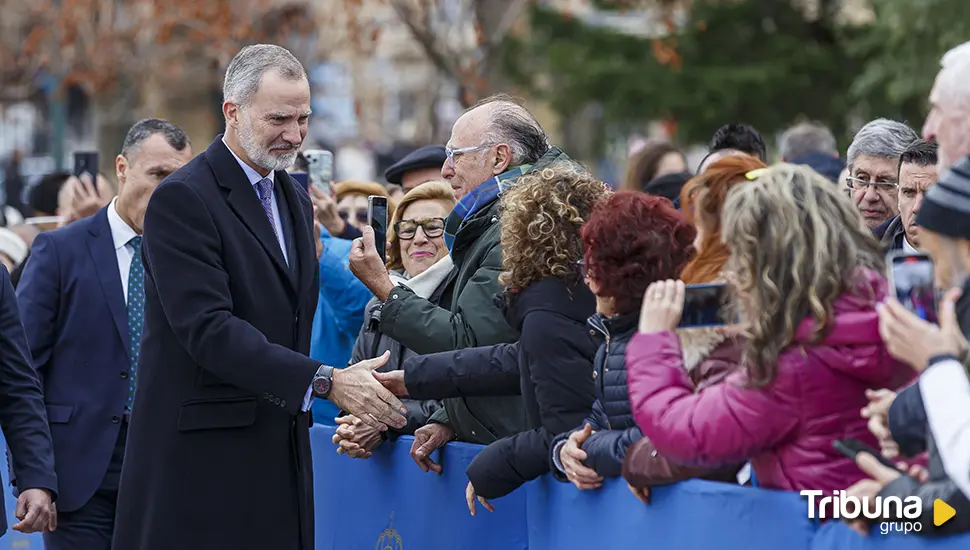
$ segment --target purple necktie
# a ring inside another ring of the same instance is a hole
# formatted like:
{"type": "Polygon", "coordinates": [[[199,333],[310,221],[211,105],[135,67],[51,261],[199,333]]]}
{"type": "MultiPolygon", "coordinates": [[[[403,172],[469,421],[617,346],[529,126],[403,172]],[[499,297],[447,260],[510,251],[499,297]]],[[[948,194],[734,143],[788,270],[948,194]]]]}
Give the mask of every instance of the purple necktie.
{"type": "Polygon", "coordinates": [[[268,178],[264,178],[256,184],[256,188],[258,196],[264,211],[267,216],[276,237],[279,241],[279,234],[278,229],[276,226],[272,209],[272,196],[273,182],[268,178]]]}

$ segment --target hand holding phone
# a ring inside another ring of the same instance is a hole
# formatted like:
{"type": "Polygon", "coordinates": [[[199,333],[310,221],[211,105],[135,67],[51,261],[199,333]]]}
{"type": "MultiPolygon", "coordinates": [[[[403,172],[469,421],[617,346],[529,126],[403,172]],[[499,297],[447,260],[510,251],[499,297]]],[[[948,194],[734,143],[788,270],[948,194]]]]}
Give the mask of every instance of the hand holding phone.
{"type": "Polygon", "coordinates": [[[930,255],[919,253],[914,254],[903,252],[896,252],[889,255],[888,262],[888,280],[894,297],[908,310],[927,322],[938,324],[938,315],[937,296],[935,282],[934,264],[930,255]]]}
{"type": "Polygon", "coordinates": [[[368,221],[368,225],[373,229],[375,238],[375,245],[382,262],[386,263],[386,253],[388,218],[388,205],[386,196],[368,196],[368,208],[367,213],[368,221]]]}
{"type": "Polygon", "coordinates": [[[895,471],[899,469],[895,465],[887,459],[878,451],[856,439],[845,439],[843,440],[833,440],[832,444],[835,449],[855,462],[859,453],[864,452],[871,455],[883,465],[895,471]]]}
{"type": "Polygon", "coordinates": [[[97,181],[99,161],[99,156],[97,152],[74,152],[74,168],[73,175],[83,182],[83,176],[90,178],[90,182],[96,194],[100,195],[98,188],[97,181]]]}
{"type": "Polygon", "coordinates": [[[730,298],[730,290],[727,284],[721,283],[689,285],[685,286],[685,296],[683,312],[678,327],[683,328],[711,327],[728,325],[737,322],[727,312],[726,307],[730,298]]]}

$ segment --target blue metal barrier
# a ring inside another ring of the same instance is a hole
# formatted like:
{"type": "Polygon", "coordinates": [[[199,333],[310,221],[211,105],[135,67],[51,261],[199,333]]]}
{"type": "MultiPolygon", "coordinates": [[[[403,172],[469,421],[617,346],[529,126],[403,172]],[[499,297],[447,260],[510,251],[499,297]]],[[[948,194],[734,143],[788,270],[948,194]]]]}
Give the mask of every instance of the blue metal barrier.
{"type": "MultiPolygon", "coordinates": [[[[646,507],[631,495],[621,480],[609,480],[601,490],[581,492],[546,476],[504,498],[493,501],[495,514],[480,509],[478,517],[469,516],[463,493],[468,481],[464,471],[481,447],[456,442],[433,458],[443,460],[444,474],[422,473],[409,456],[411,437],[382,445],[369,460],[353,460],[337,454],[331,440],[335,428],[317,425],[310,431],[314,450],[316,550],[478,550],[566,550],[574,548],[624,548],[647,547],[658,550],[734,550],[965,550],[970,547],[970,535],[932,540],[918,535],[860,536],[836,521],[817,528],[807,520],[805,503],[795,494],[695,480],[652,490],[652,505],[646,507]]],[[[9,530],[0,540],[0,550],[43,550],[41,535],[25,535],[9,530]]],[[[6,458],[4,454],[2,473],[7,520],[12,526],[16,502],[7,483],[6,458]]]]}
{"type": "Polygon", "coordinates": [[[464,500],[465,468],[481,447],[467,444],[449,444],[444,451],[444,474],[422,473],[409,457],[410,436],[380,447],[369,460],[353,460],[337,454],[331,440],[335,428],[317,425],[310,431],[314,447],[317,532],[317,550],[352,550],[374,548],[378,550],[497,549],[559,550],[577,548],[649,548],[659,550],[735,550],[965,550],[970,548],[970,535],[933,540],[919,535],[860,536],[838,521],[818,527],[807,519],[807,505],[797,494],[696,480],[653,489],[651,506],[646,506],[630,494],[623,480],[609,480],[600,491],[577,491],[571,484],[559,483],[546,476],[504,498],[491,501],[497,512],[480,511],[477,517],[470,517],[464,500]]]}

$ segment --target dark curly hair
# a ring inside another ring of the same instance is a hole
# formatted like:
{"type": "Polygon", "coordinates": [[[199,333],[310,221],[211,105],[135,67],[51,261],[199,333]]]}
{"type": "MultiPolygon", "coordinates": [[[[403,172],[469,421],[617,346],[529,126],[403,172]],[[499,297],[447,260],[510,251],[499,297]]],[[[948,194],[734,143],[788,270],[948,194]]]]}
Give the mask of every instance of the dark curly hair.
{"type": "Polygon", "coordinates": [[[588,274],[599,286],[599,296],[614,298],[615,313],[622,315],[632,313],[639,309],[645,291],[650,284],[658,280],[677,279],[680,272],[692,256],[695,230],[673,206],[669,199],[628,191],[620,191],[596,207],[583,229],[584,261],[588,274]]]}

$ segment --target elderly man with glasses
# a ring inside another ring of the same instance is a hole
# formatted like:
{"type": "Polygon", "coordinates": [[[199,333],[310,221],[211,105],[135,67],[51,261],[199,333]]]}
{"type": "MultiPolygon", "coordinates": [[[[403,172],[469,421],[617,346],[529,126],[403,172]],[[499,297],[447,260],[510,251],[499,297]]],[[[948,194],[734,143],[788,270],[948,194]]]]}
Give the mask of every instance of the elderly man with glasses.
{"type": "MultiPolygon", "coordinates": [[[[446,157],[440,175],[450,183],[458,203],[444,221],[444,240],[454,263],[452,299],[438,306],[419,296],[405,286],[397,286],[392,283],[374,247],[372,231],[364,227],[364,236],[356,241],[350,257],[351,269],[382,303],[379,330],[420,355],[517,341],[519,335],[505,320],[502,310],[494,304],[493,297],[503,289],[497,278],[502,270],[502,251],[500,243],[499,196],[523,175],[562,162],[572,162],[558,148],[550,146],[545,132],[530,112],[507,96],[495,96],[481,102],[464,113],[455,123],[445,150],[446,157]]],[[[431,418],[431,422],[416,432],[412,456],[426,472],[431,466],[428,455],[451,439],[486,444],[524,429],[524,410],[520,396],[450,399],[431,418]]]]}
{"type": "Polygon", "coordinates": [[[869,122],[858,131],[848,149],[847,162],[849,173],[846,179],[852,200],[862,214],[868,227],[873,230],[877,238],[881,239],[890,221],[899,214],[898,203],[898,164],[900,155],[918,138],[917,132],[903,123],[881,118],[869,122]]]}

